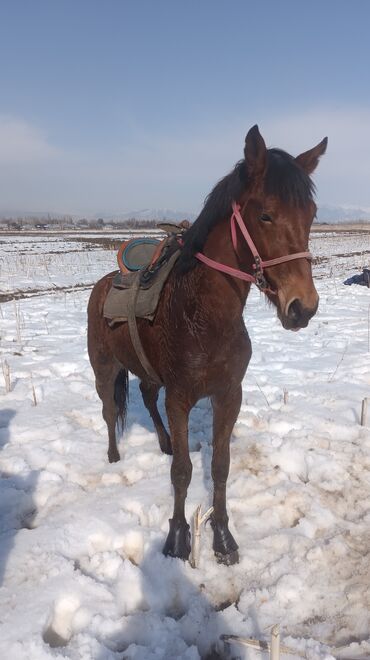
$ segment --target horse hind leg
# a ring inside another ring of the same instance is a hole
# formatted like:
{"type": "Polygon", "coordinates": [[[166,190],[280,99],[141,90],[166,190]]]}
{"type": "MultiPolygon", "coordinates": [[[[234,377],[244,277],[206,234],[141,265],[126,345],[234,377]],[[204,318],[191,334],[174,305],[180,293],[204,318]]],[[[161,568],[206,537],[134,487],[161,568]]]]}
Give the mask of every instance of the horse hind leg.
{"type": "Polygon", "coordinates": [[[172,455],[172,447],[170,437],[163,423],[157,407],[158,393],[160,388],[158,386],[142,382],[140,384],[140,388],[144,404],[148,411],[154,424],[158,437],[160,448],[163,453],[170,455],[172,455]]]}
{"type": "Polygon", "coordinates": [[[114,363],[108,372],[106,364],[103,372],[96,374],[96,388],[99,396],[102,402],[102,414],[107,426],[109,443],[108,448],[108,458],[110,463],[120,461],[120,455],[117,447],[116,434],[116,426],[119,421],[122,431],[125,423],[128,395],[128,371],[116,363],[114,363]]]}

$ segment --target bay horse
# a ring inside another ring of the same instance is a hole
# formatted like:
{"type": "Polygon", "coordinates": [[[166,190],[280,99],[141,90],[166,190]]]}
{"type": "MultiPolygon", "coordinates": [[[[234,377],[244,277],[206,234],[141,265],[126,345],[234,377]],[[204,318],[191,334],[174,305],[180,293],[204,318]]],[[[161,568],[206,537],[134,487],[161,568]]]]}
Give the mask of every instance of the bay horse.
{"type": "Polygon", "coordinates": [[[228,565],[239,561],[238,546],[229,529],[226,502],[226,485],[230,463],[229,441],[241,407],[242,389],[241,384],[251,357],[251,343],[243,319],[243,310],[253,281],[276,308],[278,316],[285,330],[298,330],[305,327],[318,308],[318,296],[312,278],[310,254],[307,250],[310,228],[315,215],[314,184],[310,176],[326,150],[327,138],[295,158],[280,149],[267,149],[257,125],[249,130],[245,140],[244,157],[229,174],[219,181],[207,198],[199,216],[183,237],[181,254],[163,289],[154,321],[138,319],[138,330],[145,353],[165,389],[165,403],[170,433],[166,429],[157,408],[159,385],[152,382],[137,356],[130,339],[127,322],[110,327],[103,315],[103,303],[112,284],[112,274],[104,276],[94,287],[88,305],[88,352],[96,379],[96,388],[102,403],[102,413],[108,429],[109,443],[108,456],[110,463],[120,459],[116,441],[116,422],[125,420],[128,394],[128,370],[138,377],[143,400],[156,427],[161,451],[172,456],[171,476],[174,492],[174,509],[163,554],[187,560],[190,553],[190,529],[185,517],[185,501],[192,471],[188,445],[188,419],[190,411],[200,398],[210,397],[213,409],[213,453],[211,470],[214,485],[212,518],[213,547],[217,560],[228,565]]]}

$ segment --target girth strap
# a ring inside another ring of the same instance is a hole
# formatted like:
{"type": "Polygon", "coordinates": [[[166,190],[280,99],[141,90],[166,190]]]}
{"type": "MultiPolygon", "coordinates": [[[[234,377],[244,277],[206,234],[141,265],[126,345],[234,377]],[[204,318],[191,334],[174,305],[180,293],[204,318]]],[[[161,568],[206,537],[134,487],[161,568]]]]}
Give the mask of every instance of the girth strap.
{"type": "Polygon", "coordinates": [[[139,335],[135,313],[136,307],[136,302],[138,294],[140,282],[140,273],[139,271],[130,289],[129,298],[127,307],[128,327],[130,336],[134,349],[141,364],[152,382],[158,385],[164,385],[153,368],[146,355],[139,335]]]}

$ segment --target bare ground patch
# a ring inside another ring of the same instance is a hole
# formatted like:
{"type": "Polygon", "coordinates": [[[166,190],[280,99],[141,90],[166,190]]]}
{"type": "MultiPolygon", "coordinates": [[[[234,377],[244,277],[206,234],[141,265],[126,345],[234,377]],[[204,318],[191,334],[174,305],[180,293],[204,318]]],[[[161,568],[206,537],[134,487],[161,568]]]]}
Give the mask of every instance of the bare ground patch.
{"type": "Polygon", "coordinates": [[[63,292],[67,293],[71,293],[77,290],[85,290],[89,289],[93,287],[95,282],[91,283],[84,283],[78,284],[71,286],[55,286],[47,288],[39,288],[20,290],[4,293],[0,293],[0,303],[5,303],[10,301],[23,299],[63,292]]]}

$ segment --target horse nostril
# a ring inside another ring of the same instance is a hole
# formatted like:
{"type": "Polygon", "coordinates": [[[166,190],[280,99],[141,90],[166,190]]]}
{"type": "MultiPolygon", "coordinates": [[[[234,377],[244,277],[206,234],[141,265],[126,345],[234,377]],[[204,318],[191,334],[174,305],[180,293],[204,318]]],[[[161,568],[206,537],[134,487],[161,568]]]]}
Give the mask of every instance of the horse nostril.
{"type": "Polygon", "coordinates": [[[294,322],[298,322],[301,317],[303,309],[301,303],[299,299],[294,299],[289,305],[287,315],[290,320],[294,322]]]}

